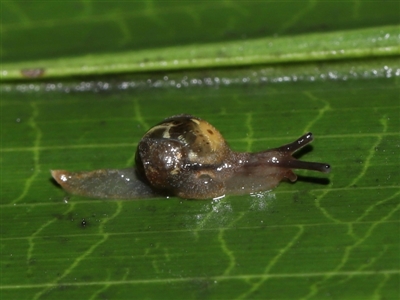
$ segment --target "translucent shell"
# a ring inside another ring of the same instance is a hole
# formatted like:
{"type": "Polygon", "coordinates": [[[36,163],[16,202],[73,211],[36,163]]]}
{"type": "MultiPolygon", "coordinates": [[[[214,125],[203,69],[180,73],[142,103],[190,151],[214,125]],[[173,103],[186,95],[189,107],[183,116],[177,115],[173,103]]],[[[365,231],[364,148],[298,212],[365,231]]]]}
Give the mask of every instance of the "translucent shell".
{"type": "MultiPolygon", "coordinates": [[[[215,189],[212,183],[216,176],[215,169],[219,166],[223,164],[230,152],[229,148],[222,136],[212,125],[205,121],[190,115],[180,115],[171,117],[156,125],[144,135],[138,146],[135,160],[138,173],[143,175],[143,179],[148,181],[150,185],[159,190],[169,193],[180,195],[184,197],[193,198],[197,195],[204,197],[207,192],[211,196],[210,188],[215,189]],[[201,191],[195,187],[202,187],[201,191]]],[[[215,191],[215,195],[221,191],[215,191]]]]}
{"type": "Polygon", "coordinates": [[[188,159],[190,163],[207,164],[217,164],[223,162],[229,149],[223,137],[217,129],[207,122],[191,115],[178,115],[166,119],[153,127],[143,136],[142,141],[146,139],[165,139],[171,141],[177,141],[184,149],[178,154],[187,155],[184,159],[188,159]]]}

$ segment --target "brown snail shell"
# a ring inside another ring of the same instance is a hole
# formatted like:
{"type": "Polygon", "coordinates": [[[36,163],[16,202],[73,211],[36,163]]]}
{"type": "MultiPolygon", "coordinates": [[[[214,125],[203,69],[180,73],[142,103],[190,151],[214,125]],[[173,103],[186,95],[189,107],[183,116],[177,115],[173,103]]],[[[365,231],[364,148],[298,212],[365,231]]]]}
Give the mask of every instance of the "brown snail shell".
{"type": "Polygon", "coordinates": [[[54,179],[67,191],[73,194],[100,198],[123,199],[135,199],[165,195],[193,199],[217,198],[229,194],[238,194],[251,193],[269,190],[278,185],[285,178],[293,182],[298,178],[291,169],[307,169],[326,173],[330,171],[330,165],[322,163],[300,161],[292,157],[292,154],[313,140],[312,134],[308,133],[291,143],[280,147],[256,153],[238,152],[232,151],[218,130],[206,121],[191,115],[178,115],[166,119],[153,127],[144,135],[138,145],[135,158],[136,167],[119,170],[99,170],[88,172],[70,172],[62,170],[51,171],[54,179]]]}

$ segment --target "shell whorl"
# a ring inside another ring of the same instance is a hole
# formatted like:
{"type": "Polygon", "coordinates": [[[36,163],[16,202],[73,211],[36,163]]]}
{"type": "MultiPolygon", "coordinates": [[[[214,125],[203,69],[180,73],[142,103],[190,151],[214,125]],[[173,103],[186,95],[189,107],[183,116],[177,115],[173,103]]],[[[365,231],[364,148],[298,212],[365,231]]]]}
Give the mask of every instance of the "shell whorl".
{"type": "Polygon", "coordinates": [[[149,138],[156,139],[169,139],[179,141],[184,148],[187,155],[188,163],[204,164],[208,165],[209,164],[215,165],[223,162],[226,156],[226,151],[229,150],[223,137],[217,129],[207,122],[199,118],[189,115],[178,115],[166,119],[153,127],[144,135],[143,139],[149,138]]]}

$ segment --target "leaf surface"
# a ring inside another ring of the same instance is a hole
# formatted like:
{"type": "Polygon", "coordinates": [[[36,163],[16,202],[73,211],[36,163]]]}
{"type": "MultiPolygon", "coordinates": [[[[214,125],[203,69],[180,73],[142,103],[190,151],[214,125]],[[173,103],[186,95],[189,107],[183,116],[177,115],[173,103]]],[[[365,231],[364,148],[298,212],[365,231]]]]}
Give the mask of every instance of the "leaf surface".
{"type": "MultiPolygon", "coordinates": [[[[399,55],[394,52],[388,55],[363,52],[358,58],[346,57],[340,60],[312,59],[311,47],[302,62],[230,64],[225,69],[211,64],[208,69],[192,66],[159,72],[125,73],[118,71],[111,76],[99,75],[72,77],[64,73],[58,78],[24,78],[15,82],[3,76],[1,85],[0,210],[0,298],[7,299],[214,299],[393,299],[399,298],[400,262],[400,202],[399,173],[400,121],[399,55]],[[331,163],[332,172],[328,175],[298,170],[299,180],[295,183],[282,182],[276,189],[255,195],[231,196],[215,201],[190,201],[176,198],[129,201],[109,201],[69,196],[51,181],[50,169],[87,170],[133,166],[136,145],[145,131],[164,118],[179,113],[191,113],[208,121],[219,129],[232,148],[239,151],[258,151],[283,145],[311,130],[315,136],[313,144],[297,155],[303,160],[331,163]]],[[[19,71],[26,62],[63,60],[67,66],[89,53],[98,57],[112,53],[123,60],[125,51],[155,51],[169,47],[185,52],[193,42],[204,47],[252,39],[292,36],[313,33],[322,41],[344,29],[377,32],[384,26],[394,28],[393,38],[397,38],[398,3],[298,1],[278,5],[274,2],[176,2],[104,3],[84,2],[31,4],[16,1],[2,3],[2,64],[19,71]],[[378,8],[387,15],[376,14],[378,8]]],[[[290,44],[280,49],[282,53],[290,49],[290,44]]]]}

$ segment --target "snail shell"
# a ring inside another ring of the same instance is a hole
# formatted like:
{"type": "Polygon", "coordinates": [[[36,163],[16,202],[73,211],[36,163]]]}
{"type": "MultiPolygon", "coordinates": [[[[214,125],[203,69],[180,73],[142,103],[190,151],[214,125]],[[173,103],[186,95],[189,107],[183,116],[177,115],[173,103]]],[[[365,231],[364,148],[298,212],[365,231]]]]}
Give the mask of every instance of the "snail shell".
{"type": "Polygon", "coordinates": [[[292,143],[276,148],[256,153],[238,152],[232,151],[218,130],[202,119],[189,115],[178,115],[166,119],[153,127],[144,135],[138,145],[135,158],[136,167],[119,170],[99,170],[88,172],[70,172],[62,170],[52,171],[53,178],[67,191],[73,194],[103,198],[120,198],[133,199],[166,195],[175,195],[183,198],[196,199],[216,198],[229,194],[251,193],[270,189],[278,185],[281,180],[285,178],[291,181],[296,181],[297,177],[291,169],[308,169],[327,173],[331,170],[328,164],[300,161],[292,157],[293,153],[312,141],[312,133],[307,133],[292,143]]]}

